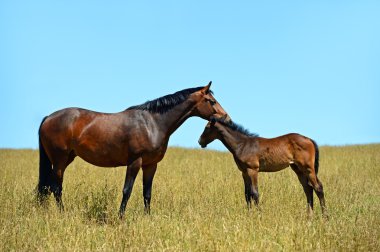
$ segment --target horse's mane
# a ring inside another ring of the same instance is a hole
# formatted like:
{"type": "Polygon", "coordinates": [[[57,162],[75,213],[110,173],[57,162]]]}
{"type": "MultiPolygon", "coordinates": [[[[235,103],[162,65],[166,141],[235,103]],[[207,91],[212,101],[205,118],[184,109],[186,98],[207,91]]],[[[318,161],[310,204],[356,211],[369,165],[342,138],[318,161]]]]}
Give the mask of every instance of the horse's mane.
{"type": "Polygon", "coordinates": [[[231,120],[229,121],[224,120],[226,119],[218,118],[214,118],[212,119],[216,121],[223,125],[233,130],[234,131],[236,131],[250,137],[258,137],[259,135],[255,133],[251,133],[248,129],[246,129],[242,126],[236,123],[231,120]]]}
{"type": "MultiPolygon", "coordinates": [[[[184,102],[193,93],[200,90],[205,87],[197,87],[193,88],[190,88],[182,90],[172,94],[166,95],[156,99],[149,101],[146,102],[142,104],[129,107],[127,110],[133,110],[131,109],[149,111],[149,112],[162,114],[166,112],[176,106],[184,102]]],[[[213,93],[210,89],[208,93],[213,93]]]]}

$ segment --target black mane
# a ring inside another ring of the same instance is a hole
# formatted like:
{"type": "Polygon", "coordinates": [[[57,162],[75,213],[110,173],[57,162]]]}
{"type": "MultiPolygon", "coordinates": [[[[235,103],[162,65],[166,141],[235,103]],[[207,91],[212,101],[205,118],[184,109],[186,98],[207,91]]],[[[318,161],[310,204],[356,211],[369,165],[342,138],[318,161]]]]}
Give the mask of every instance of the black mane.
{"type": "Polygon", "coordinates": [[[250,131],[246,129],[242,126],[236,123],[231,120],[232,121],[226,121],[223,119],[219,118],[215,118],[213,119],[225,126],[233,130],[234,131],[236,131],[250,137],[258,137],[259,135],[255,133],[251,133],[250,131]]]}
{"type": "MultiPolygon", "coordinates": [[[[193,93],[200,90],[205,87],[197,87],[195,88],[190,88],[179,91],[173,94],[171,94],[149,101],[148,101],[142,104],[129,107],[127,110],[133,110],[131,109],[149,111],[149,112],[162,114],[166,112],[176,106],[184,102],[193,93]]],[[[208,90],[210,91],[208,92],[212,94],[212,90],[208,90]]]]}

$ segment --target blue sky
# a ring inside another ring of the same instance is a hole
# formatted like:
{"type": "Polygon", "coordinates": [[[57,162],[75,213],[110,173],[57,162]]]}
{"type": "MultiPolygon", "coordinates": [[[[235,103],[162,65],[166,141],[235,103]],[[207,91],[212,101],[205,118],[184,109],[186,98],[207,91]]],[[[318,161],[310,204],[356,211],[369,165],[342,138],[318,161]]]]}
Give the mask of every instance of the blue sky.
{"type": "MultiPolygon", "coordinates": [[[[0,148],[38,148],[37,130],[42,117],[62,108],[76,106],[104,112],[117,112],[136,104],[187,88],[206,84],[212,79],[215,96],[235,121],[264,137],[273,137],[290,132],[297,132],[313,138],[321,145],[334,145],[357,144],[380,142],[380,1],[128,1],[2,1],[0,5],[0,148]]],[[[171,136],[170,146],[197,147],[197,141],[206,122],[198,118],[191,118],[171,136]]],[[[225,150],[221,143],[212,143],[210,148],[225,150]]]]}

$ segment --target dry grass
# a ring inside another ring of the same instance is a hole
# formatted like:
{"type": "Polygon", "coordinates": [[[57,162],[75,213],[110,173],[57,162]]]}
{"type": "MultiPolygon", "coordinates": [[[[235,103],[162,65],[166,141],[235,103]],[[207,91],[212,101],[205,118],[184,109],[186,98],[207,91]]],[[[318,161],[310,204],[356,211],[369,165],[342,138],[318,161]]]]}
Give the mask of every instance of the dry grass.
{"type": "Polygon", "coordinates": [[[144,215],[143,208],[141,177],[140,173],[127,208],[125,220],[120,221],[117,215],[126,168],[107,169],[94,167],[77,158],[65,173],[63,196],[66,211],[60,214],[52,198],[46,208],[38,207],[35,202],[34,190],[38,176],[38,150],[0,150],[0,251],[85,251],[144,250],[195,251],[205,250],[232,251],[258,250],[263,251],[293,250],[354,251],[380,251],[380,215],[380,145],[321,147],[320,178],[324,184],[330,219],[326,222],[321,216],[318,201],[314,217],[311,221],[306,217],[306,199],[296,177],[290,169],[276,173],[259,175],[259,186],[262,211],[246,211],[242,178],[229,153],[171,148],[159,166],[153,186],[152,215],[144,215]]]}

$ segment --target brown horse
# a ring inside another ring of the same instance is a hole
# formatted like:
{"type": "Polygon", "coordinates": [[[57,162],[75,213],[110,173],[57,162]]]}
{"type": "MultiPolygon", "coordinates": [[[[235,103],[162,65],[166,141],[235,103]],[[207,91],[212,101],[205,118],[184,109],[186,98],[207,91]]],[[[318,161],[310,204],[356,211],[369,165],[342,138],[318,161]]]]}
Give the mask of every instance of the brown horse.
{"type": "Polygon", "coordinates": [[[199,144],[204,148],[215,139],[219,139],[232,154],[237,165],[242,174],[245,186],[245,195],[248,208],[251,208],[251,199],[253,199],[257,207],[259,202],[258,183],[258,172],[274,172],[279,171],[289,166],[296,173],[306,195],[309,215],[313,213],[313,188],[319,198],[323,216],[326,211],[324,195],[322,184],[317,176],[319,163],[319,151],[316,142],[311,139],[296,133],[289,134],[270,139],[262,138],[255,134],[249,133],[247,130],[231,121],[227,121],[222,118],[213,118],[206,126],[199,140],[199,144]]]}
{"type": "Polygon", "coordinates": [[[187,89],[132,107],[118,113],[101,113],[78,108],[68,108],[57,111],[43,119],[39,129],[39,139],[40,161],[38,191],[40,200],[43,201],[52,191],[56,199],[58,206],[63,209],[62,198],[61,200],[63,178],[66,167],[78,156],[94,165],[104,167],[115,167],[127,165],[127,169],[119,215],[123,217],[127,203],[131,193],[135,179],[141,167],[143,171],[143,192],[145,212],[150,213],[151,188],[158,162],[162,160],[166,151],[170,135],[189,117],[196,116],[208,120],[213,116],[229,116],[213,96],[210,87],[211,81],[207,86],[187,89]]]}

